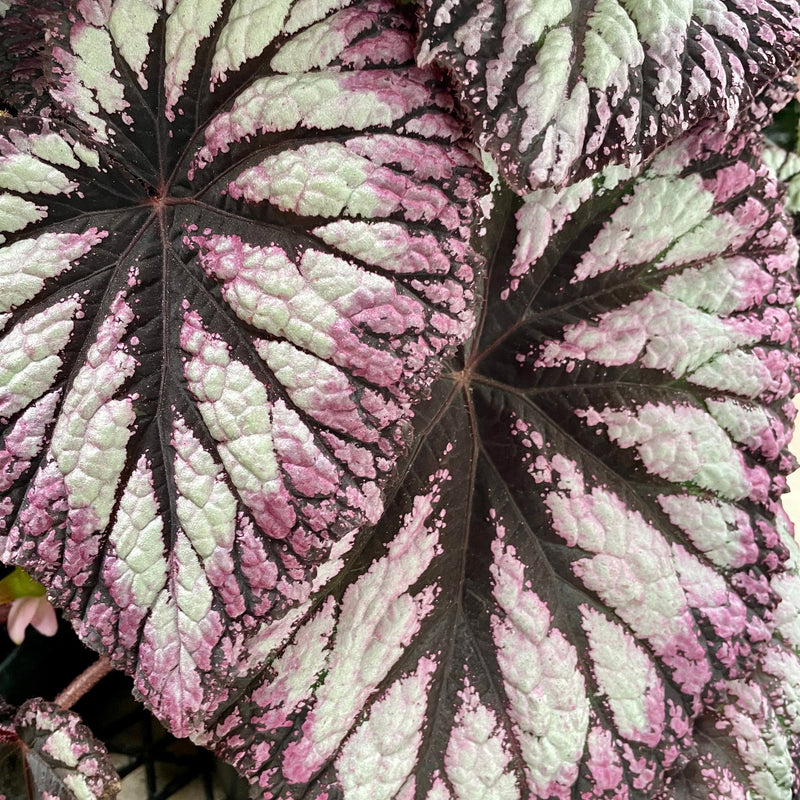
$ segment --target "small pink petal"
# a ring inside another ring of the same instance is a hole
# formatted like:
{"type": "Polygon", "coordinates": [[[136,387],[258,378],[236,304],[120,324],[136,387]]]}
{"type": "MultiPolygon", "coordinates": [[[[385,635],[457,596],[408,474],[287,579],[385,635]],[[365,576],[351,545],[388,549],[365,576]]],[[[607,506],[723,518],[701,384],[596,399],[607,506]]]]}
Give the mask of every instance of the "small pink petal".
{"type": "Polygon", "coordinates": [[[25,637],[25,632],[27,627],[37,612],[39,597],[26,596],[15,599],[12,603],[9,614],[7,626],[9,636],[14,643],[18,645],[22,643],[25,637]]]}
{"type": "Polygon", "coordinates": [[[31,625],[40,633],[45,636],[53,636],[57,631],[58,623],[54,609],[45,595],[35,598],[37,601],[37,607],[35,613],[30,622],[31,625]]]}

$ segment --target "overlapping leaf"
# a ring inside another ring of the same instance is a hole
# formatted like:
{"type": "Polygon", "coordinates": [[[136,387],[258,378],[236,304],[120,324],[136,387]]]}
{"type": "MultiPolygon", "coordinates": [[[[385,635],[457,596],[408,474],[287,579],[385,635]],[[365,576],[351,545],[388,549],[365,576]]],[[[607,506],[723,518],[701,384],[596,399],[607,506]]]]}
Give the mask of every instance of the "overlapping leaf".
{"type": "Polygon", "coordinates": [[[481,327],[418,415],[420,441],[401,489],[365,547],[343,567],[326,600],[298,609],[268,645],[267,667],[221,706],[204,741],[237,766],[267,798],[478,800],[643,798],[754,798],[792,800],[800,787],[797,757],[800,746],[800,560],[779,497],[792,462],[786,452],[798,366],[794,303],[797,249],[776,183],[759,159],[754,135],[724,134],[711,126],[670,146],[638,177],[618,167],[564,191],[542,190],[521,200],[504,195],[496,212],[507,226],[490,236],[494,255],[481,327]]]}
{"type": "Polygon", "coordinates": [[[3,747],[4,766],[17,766],[16,773],[3,769],[4,780],[0,794],[6,800],[27,800],[32,797],[41,800],[115,800],[120,789],[120,781],[103,744],[97,740],[74,712],[64,710],[54,703],[38,698],[28,701],[8,720],[0,720],[0,741],[5,740],[3,747]]]}
{"type": "Polygon", "coordinates": [[[282,616],[311,595],[317,569],[345,534],[381,517],[383,489],[409,437],[410,404],[438,373],[438,356],[471,332],[474,255],[467,243],[485,181],[452,111],[452,99],[432,74],[412,66],[413,36],[408,13],[380,0],[346,4],[233,0],[83,2],[51,32],[51,106],[43,116],[0,120],[0,297],[1,557],[27,568],[75,622],[83,639],[134,675],[137,689],[179,736],[204,728],[206,716],[228,696],[230,681],[252,668],[252,652],[282,616]]]}
{"type": "Polygon", "coordinates": [[[506,179],[520,194],[545,185],[560,185],[591,174],[607,164],[638,164],[700,120],[715,117],[730,126],[737,115],[766,84],[792,67],[800,52],[800,8],[794,0],[747,2],[740,0],[659,0],[653,3],[636,0],[483,0],[471,4],[453,0],[425,0],[419,63],[437,62],[452,73],[460,88],[460,97],[470,111],[478,143],[495,156],[506,179]]]}

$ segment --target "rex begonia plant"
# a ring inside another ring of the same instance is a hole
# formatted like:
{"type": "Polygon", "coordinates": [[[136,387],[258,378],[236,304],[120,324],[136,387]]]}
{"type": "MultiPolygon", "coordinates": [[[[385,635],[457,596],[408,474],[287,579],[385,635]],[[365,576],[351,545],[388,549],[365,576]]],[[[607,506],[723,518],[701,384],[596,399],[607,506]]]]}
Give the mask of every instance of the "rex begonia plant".
{"type": "MultiPolygon", "coordinates": [[[[800,8],[795,0],[430,0],[419,7],[385,0],[5,0],[0,37],[0,238],[0,560],[28,570],[88,645],[133,678],[136,693],[172,731],[212,749],[249,780],[255,798],[323,800],[788,799],[800,796],[800,554],[782,504],[798,368],[796,244],[782,186],[762,158],[762,130],[791,95],[800,45],[800,8]]],[[[69,763],[96,747],[71,713],[51,704],[18,711],[8,734],[22,739],[37,713],[51,738],[64,725],[47,797],[92,799],[116,792],[104,758],[70,790],[69,763]]]]}

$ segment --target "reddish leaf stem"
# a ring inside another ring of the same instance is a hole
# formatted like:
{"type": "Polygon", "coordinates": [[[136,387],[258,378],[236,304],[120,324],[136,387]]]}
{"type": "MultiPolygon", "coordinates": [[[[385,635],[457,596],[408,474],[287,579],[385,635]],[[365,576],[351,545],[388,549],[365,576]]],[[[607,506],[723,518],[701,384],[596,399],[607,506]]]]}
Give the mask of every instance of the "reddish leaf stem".
{"type": "Polygon", "coordinates": [[[69,709],[88,692],[105,676],[114,669],[108,657],[102,656],[80,674],[61,692],[57,696],[54,701],[58,705],[65,710],[69,709]]]}

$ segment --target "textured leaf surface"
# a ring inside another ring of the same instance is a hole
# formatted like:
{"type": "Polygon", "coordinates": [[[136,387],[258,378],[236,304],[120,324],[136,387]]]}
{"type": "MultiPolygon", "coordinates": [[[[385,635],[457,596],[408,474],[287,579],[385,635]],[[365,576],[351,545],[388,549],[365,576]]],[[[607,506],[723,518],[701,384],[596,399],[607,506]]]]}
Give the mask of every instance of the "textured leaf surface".
{"type": "Polygon", "coordinates": [[[489,241],[494,254],[482,324],[417,418],[420,444],[393,503],[361,551],[352,551],[327,599],[298,609],[272,643],[266,668],[222,705],[204,742],[236,765],[268,798],[446,800],[757,798],[791,800],[799,790],[800,560],[779,497],[792,462],[786,451],[798,365],[794,302],[797,249],[774,182],[748,138],[709,129],[669,146],[641,176],[616,168],[570,189],[501,198],[497,212],[508,224],[489,241]]]}
{"type": "MultiPolygon", "coordinates": [[[[13,738],[15,743],[4,747],[20,748],[22,756],[19,762],[20,773],[24,770],[27,776],[5,773],[6,782],[0,789],[0,795],[8,800],[25,800],[29,797],[41,800],[115,800],[120,789],[120,780],[110,761],[106,748],[97,740],[74,712],[63,710],[56,704],[37,698],[26,702],[17,712],[11,724],[1,726],[6,738],[13,738]]],[[[5,753],[10,762],[16,761],[5,753]]]]}
{"type": "Polygon", "coordinates": [[[469,3],[458,0],[425,0],[419,63],[436,62],[452,73],[460,88],[460,97],[471,113],[477,141],[496,157],[505,178],[520,194],[545,185],[560,185],[588,175],[608,164],[636,165],[699,121],[713,116],[731,125],[739,109],[747,107],[755,94],[797,60],[800,44],[800,8],[794,0],[743,2],[739,0],[578,0],[485,0],[469,3]]]}
{"type": "Polygon", "coordinates": [[[785,183],[787,195],[785,203],[786,211],[793,215],[800,213],[800,155],[786,150],[774,145],[766,145],[763,157],[779,180],[785,183]]]}
{"type": "Polygon", "coordinates": [[[411,65],[413,39],[408,15],[379,0],[340,9],[314,3],[180,1],[118,0],[114,3],[80,3],[80,16],[54,33],[50,115],[0,121],[0,298],[0,421],[1,559],[26,566],[74,621],[83,639],[135,676],[136,688],[179,736],[193,732],[228,694],[230,681],[252,668],[250,650],[285,613],[311,596],[315,574],[344,534],[381,517],[382,492],[410,432],[410,405],[438,372],[438,356],[471,332],[474,255],[467,245],[484,177],[451,114],[452,100],[431,75],[411,65]]]}

